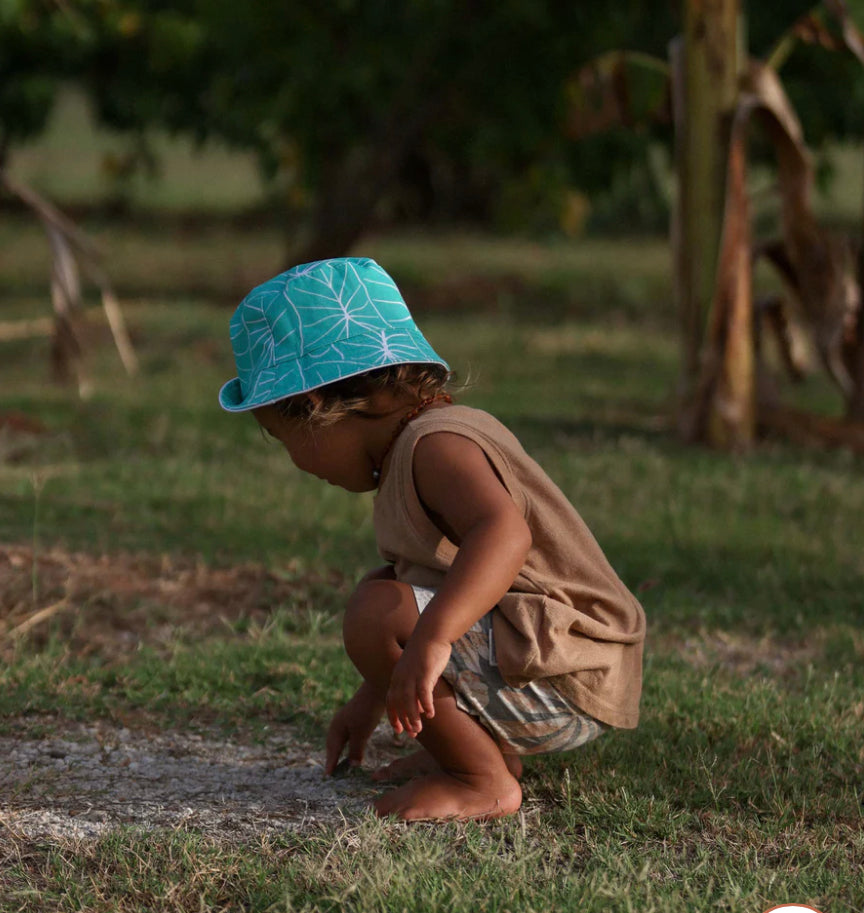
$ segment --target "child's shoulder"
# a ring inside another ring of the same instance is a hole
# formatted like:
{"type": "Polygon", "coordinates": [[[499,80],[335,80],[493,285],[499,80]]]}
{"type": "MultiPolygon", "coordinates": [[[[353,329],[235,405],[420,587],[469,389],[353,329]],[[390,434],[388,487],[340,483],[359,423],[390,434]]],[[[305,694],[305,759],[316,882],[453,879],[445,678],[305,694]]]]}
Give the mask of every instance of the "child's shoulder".
{"type": "Polygon", "coordinates": [[[484,410],[461,404],[454,404],[425,412],[409,425],[415,443],[421,438],[437,432],[449,432],[463,435],[475,441],[486,449],[491,446],[498,450],[511,451],[515,449],[522,450],[521,445],[513,433],[497,418],[484,410]]]}
{"type": "Polygon", "coordinates": [[[416,422],[417,426],[430,425],[463,424],[470,427],[490,425],[504,427],[497,418],[484,410],[463,404],[455,403],[436,409],[429,410],[417,418],[416,422]]]}

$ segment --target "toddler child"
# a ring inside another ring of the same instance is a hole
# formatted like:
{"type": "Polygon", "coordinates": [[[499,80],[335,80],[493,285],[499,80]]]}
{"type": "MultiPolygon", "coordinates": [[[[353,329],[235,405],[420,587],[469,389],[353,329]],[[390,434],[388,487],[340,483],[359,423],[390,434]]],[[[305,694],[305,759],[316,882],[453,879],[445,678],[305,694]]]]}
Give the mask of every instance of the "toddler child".
{"type": "Polygon", "coordinates": [[[377,780],[408,780],[375,801],[376,812],[409,820],[488,818],[516,813],[522,801],[520,755],[570,750],[595,738],[608,728],[637,726],[645,623],[642,608],[616,575],[576,510],[503,425],[483,411],[455,404],[446,390],[450,370],[417,328],[392,278],[371,259],[343,258],[297,266],[251,291],[230,320],[238,376],[220,390],[220,405],[229,412],[251,411],[265,431],[281,442],[298,468],[353,492],[375,491],[374,525],[378,548],[387,565],[366,575],[350,598],[344,617],[344,647],[363,679],[358,691],[331,721],[326,744],[326,772],[332,775],[345,749],[350,764],[360,764],[368,739],[385,712],[393,730],[416,738],[422,750],[373,774],[377,780]]]}

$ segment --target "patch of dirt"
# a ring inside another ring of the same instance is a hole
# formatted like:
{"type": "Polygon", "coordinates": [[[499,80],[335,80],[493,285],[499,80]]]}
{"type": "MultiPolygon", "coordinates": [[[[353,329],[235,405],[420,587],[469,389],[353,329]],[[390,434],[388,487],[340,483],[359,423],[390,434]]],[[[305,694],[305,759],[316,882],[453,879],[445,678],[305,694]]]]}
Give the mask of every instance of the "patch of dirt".
{"type": "Polygon", "coordinates": [[[20,411],[0,411],[0,464],[13,464],[26,460],[45,446],[45,441],[49,434],[48,428],[38,419],[20,411]]]}
{"type": "Polygon", "coordinates": [[[679,653],[684,660],[696,669],[719,669],[736,676],[745,678],[766,673],[775,678],[785,679],[798,677],[807,667],[821,656],[824,648],[819,633],[813,633],[807,642],[781,639],[774,636],[759,637],[723,631],[701,632],[698,637],[688,637],[684,639],[676,635],[655,637],[653,641],[665,652],[679,653]]]}
{"type": "MultiPolygon", "coordinates": [[[[336,777],[323,776],[323,755],[297,739],[288,728],[273,727],[262,744],[236,744],[214,734],[134,731],[108,723],[78,724],[42,717],[39,726],[51,733],[40,737],[27,720],[11,721],[12,734],[0,737],[0,832],[19,839],[95,839],[119,827],[162,828],[191,827],[223,841],[250,842],[263,835],[339,822],[361,813],[380,789],[363,770],[336,777]]],[[[389,729],[381,725],[370,741],[366,764],[377,767],[401,753],[389,729]]]]}
{"type": "Polygon", "coordinates": [[[214,568],[187,558],[125,553],[97,556],[55,548],[38,552],[34,559],[33,549],[19,545],[0,545],[0,659],[24,633],[38,646],[46,639],[49,619],[73,651],[82,655],[96,653],[117,656],[136,650],[141,643],[160,644],[172,639],[180,626],[190,636],[202,636],[242,619],[262,625],[276,607],[289,605],[295,609],[314,604],[316,593],[344,589],[347,581],[336,573],[324,576],[292,571],[290,565],[281,576],[256,563],[248,563],[228,568],[214,568]],[[34,605],[34,581],[38,599],[34,605]]]}
{"type": "Polygon", "coordinates": [[[16,410],[6,410],[0,413],[0,431],[11,435],[16,434],[41,435],[47,432],[46,426],[38,419],[16,410]]]}
{"type": "MultiPolygon", "coordinates": [[[[272,723],[263,742],[241,734],[232,741],[214,729],[197,733],[161,730],[145,717],[119,715],[118,720],[77,723],[59,717],[39,716],[3,720],[0,752],[0,834],[23,839],[93,839],[122,826],[153,828],[192,827],[220,840],[250,841],[262,835],[334,822],[360,812],[378,790],[365,771],[352,771],[338,778],[323,776],[324,752],[298,738],[290,727],[272,723]]],[[[51,630],[79,655],[97,655],[119,664],[143,643],[158,646],[183,637],[205,637],[241,619],[264,626],[276,606],[300,612],[316,604],[316,594],[347,586],[338,573],[325,578],[288,570],[280,576],[253,562],[222,570],[183,558],[129,554],[95,556],[56,548],[35,554],[25,545],[0,545],[0,659],[12,655],[26,636],[29,648],[38,649],[51,630]],[[39,598],[34,605],[34,578],[39,598]]],[[[389,727],[381,726],[367,748],[366,766],[375,767],[399,756],[402,749],[389,727]]]]}

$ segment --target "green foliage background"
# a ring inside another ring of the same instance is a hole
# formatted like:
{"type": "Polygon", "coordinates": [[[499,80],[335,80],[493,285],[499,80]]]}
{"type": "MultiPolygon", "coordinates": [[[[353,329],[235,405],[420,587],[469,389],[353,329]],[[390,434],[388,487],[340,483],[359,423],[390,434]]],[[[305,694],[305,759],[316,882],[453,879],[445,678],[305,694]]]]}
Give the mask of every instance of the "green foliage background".
{"type": "MultiPolygon", "coordinates": [[[[662,184],[647,152],[652,143],[671,148],[668,124],[642,124],[573,142],[566,134],[568,85],[582,64],[608,49],[625,48],[666,58],[668,42],[680,29],[681,5],[670,0],[616,4],[615,9],[541,0],[512,0],[506,3],[417,0],[402,4],[345,0],[330,4],[185,0],[167,5],[156,0],[4,0],[0,6],[0,150],[8,154],[43,130],[59,85],[72,81],[83,89],[100,124],[129,135],[138,145],[138,165],[154,167],[149,137],[157,130],[253,152],[287,222],[301,226],[325,218],[315,207],[345,208],[353,199],[363,222],[378,217],[431,221],[466,220],[537,232],[559,229],[562,196],[577,190],[598,203],[593,227],[663,227],[667,214],[662,184]]],[[[863,136],[864,73],[852,56],[799,45],[784,66],[783,75],[812,144],[863,136]]],[[[778,5],[746,4],[747,42],[753,54],[763,58],[809,4],[788,1],[778,5]]],[[[864,3],[852,0],[851,8],[860,21],[864,3]]]]}

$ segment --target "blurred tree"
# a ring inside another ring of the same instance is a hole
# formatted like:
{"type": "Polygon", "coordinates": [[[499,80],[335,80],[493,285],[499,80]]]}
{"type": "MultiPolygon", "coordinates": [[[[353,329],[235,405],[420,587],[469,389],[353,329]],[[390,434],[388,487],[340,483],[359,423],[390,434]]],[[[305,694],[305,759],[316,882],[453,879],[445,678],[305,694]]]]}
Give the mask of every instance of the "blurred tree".
{"type": "Polygon", "coordinates": [[[59,81],[82,71],[92,36],[84,18],[61,4],[47,0],[0,0],[0,168],[2,168],[11,148],[40,134],[51,112],[59,81]]]}
{"type": "Polygon", "coordinates": [[[101,254],[75,225],[33,190],[15,181],[8,173],[7,162],[11,149],[36,136],[45,126],[61,83],[78,75],[88,66],[97,42],[97,31],[91,24],[98,12],[101,0],[80,0],[75,4],[54,0],[0,0],[0,189],[27,207],[44,227],[51,251],[50,289],[55,315],[51,355],[56,380],[76,382],[83,397],[90,391],[90,382],[83,359],[84,349],[81,332],[83,321],[81,271],[100,288],[103,306],[123,364],[129,374],[137,373],[137,360],[127,333],[120,307],[101,262],[101,254]]]}
{"type": "MultiPolygon", "coordinates": [[[[230,0],[100,0],[89,19],[100,38],[84,79],[103,121],[118,129],[137,130],[152,126],[190,133],[203,141],[211,136],[257,152],[266,175],[283,178],[289,206],[304,216],[291,237],[287,258],[291,263],[345,252],[368,225],[383,199],[398,186],[412,191],[396,196],[396,204],[434,214],[442,199],[453,209],[489,216],[506,196],[508,179],[526,174],[541,194],[544,181],[556,191],[585,166],[612,175],[609,145],[580,157],[561,129],[567,78],[580,63],[601,48],[632,41],[634,33],[647,48],[660,52],[673,27],[676,4],[670,0],[650,5],[629,0],[606,13],[560,0],[508,0],[504,4],[478,0],[417,0],[399,5],[377,0],[341,0],[327,4],[260,0],[242,5],[230,0]]],[[[621,137],[622,151],[634,144],[621,137]]]]}
{"type": "Polygon", "coordinates": [[[743,192],[746,170],[745,157],[729,143],[747,57],[741,41],[743,21],[738,0],[684,0],[685,24],[683,39],[672,46],[672,76],[676,129],[676,164],[678,187],[674,240],[676,294],[682,338],[682,363],[679,382],[679,425],[687,440],[706,440],[716,446],[742,450],[752,444],[755,430],[755,403],[752,363],[752,305],[748,200],[743,192]],[[726,208],[727,194],[734,194],[735,205],[726,208]]]}
{"type": "MultiPolygon", "coordinates": [[[[565,191],[578,189],[590,196],[604,190],[627,211],[656,224],[665,215],[646,163],[646,146],[658,135],[668,140],[669,125],[656,124],[574,142],[566,129],[572,78],[586,60],[618,46],[666,58],[668,39],[680,30],[680,0],[624,0],[608,8],[555,0],[416,0],[398,5],[380,0],[335,0],[331,3],[207,0],[0,0],[0,140],[7,146],[37,133],[47,114],[58,77],[74,76],[86,87],[102,122],[137,136],[158,127],[204,140],[212,138],[255,152],[283,202],[290,231],[289,261],[345,252],[383,208],[421,218],[470,217],[520,225],[530,207],[552,213],[536,227],[551,225],[565,191]]],[[[798,49],[785,66],[808,136],[864,133],[844,93],[822,91],[822,67],[811,70],[798,49]]],[[[752,44],[758,55],[768,51],[780,24],[794,20],[807,5],[799,0],[782,0],[748,10],[752,44]]],[[[843,69],[844,85],[858,93],[862,80],[843,69]]],[[[615,210],[599,213],[607,226],[615,223],[615,210]]]]}
{"type": "MultiPolygon", "coordinates": [[[[803,317],[820,358],[842,394],[850,420],[860,413],[864,396],[864,310],[861,303],[861,285],[847,239],[834,235],[817,222],[812,209],[813,170],[802,124],[776,71],[799,45],[844,52],[823,57],[852,66],[850,88],[861,82],[864,42],[843,0],[826,0],[797,19],[767,55],[767,64],[746,57],[738,0],[685,0],[687,30],[682,54],[673,74],[678,142],[679,201],[676,240],[676,282],[682,320],[683,352],[680,426],[686,437],[733,449],[745,449],[755,437],[757,419],[768,425],[781,409],[769,385],[757,385],[758,366],[753,334],[761,330],[765,315],[753,312],[749,196],[746,182],[751,121],[759,122],[764,142],[776,160],[782,237],[761,248],[777,265],[803,317]]],[[[854,121],[838,106],[831,115],[818,110],[811,95],[810,120],[823,122],[816,141],[838,134],[854,129],[854,121]]],[[[783,298],[778,295],[772,305],[786,316],[783,298]]],[[[835,75],[845,68],[837,64],[826,68],[835,75]]]]}
{"type": "MultiPolygon", "coordinates": [[[[755,122],[761,129],[763,155],[769,151],[777,166],[781,237],[755,248],[777,266],[807,325],[821,360],[843,394],[850,422],[864,416],[864,317],[861,264],[856,272],[848,240],[831,234],[814,216],[811,200],[813,170],[800,119],[776,72],[800,45],[835,51],[849,70],[850,95],[863,85],[864,41],[843,0],[825,0],[795,19],[761,62],[749,56],[740,0],[683,0],[685,34],[671,43],[670,81],[675,123],[677,202],[673,232],[676,296],[679,307],[682,347],[679,393],[679,427],[684,437],[731,449],[746,449],[755,437],[757,420],[770,425],[780,410],[770,384],[757,384],[759,345],[764,327],[773,327],[783,348],[788,343],[786,306],[782,296],[772,298],[769,311],[753,310],[752,291],[750,203],[747,180],[750,126],[755,122]]],[[[571,129],[576,136],[653,115],[662,107],[657,98],[665,63],[620,50],[600,56],[583,69],[573,84],[571,129]],[[654,85],[654,100],[640,111],[633,101],[635,87],[650,99],[654,85]]],[[[862,126],[840,106],[830,104],[820,110],[811,91],[809,117],[823,125],[816,138],[854,134],[862,126]]],[[[785,350],[783,359],[800,374],[791,351],[785,350]]],[[[830,432],[835,440],[849,437],[846,428],[830,432]]],[[[835,74],[843,69],[837,63],[828,69],[835,74]]],[[[836,97],[833,85],[825,96],[836,97]]]]}

